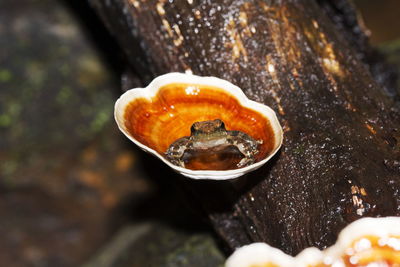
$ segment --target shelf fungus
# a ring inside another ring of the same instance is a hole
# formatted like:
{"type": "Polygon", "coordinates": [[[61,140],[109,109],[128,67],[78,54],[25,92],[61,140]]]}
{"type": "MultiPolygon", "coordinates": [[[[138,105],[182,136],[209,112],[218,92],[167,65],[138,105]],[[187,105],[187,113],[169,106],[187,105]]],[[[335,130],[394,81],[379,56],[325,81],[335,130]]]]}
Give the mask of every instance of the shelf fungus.
{"type": "Polygon", "coordinates": [[[123,94],[117,101],[115,105],[115,119],[120,129],[128,138],[145,151],[154,155],[176,171],[185,176],[196,179],[209,179],[220,180],[236,178],[260,167],[268,161],[279,149],[282,143],[283,135],[282,129],[273,110],[266,106],[250,100],[245,96],[241,89],[227,81],[214,77],[202,77],[190,74],[174,73],[169,73],[156,78],[145,88],[132,89],[123,94]]]}
{"type": "Polygon", "coordinates": [[[291,257],[280,250],[272,247],[264,243],[254,243],[238,249],[230,256],[226,262],[225,267],[322,267],[373,266],[379,267],[400,266],[400,217],[382,217],[380,218],[365,218],[357,220],[342,230],[336,243],[331,247],[323,251],[321,251],[316,248],[307,248],[295,257],[291,257]]]}

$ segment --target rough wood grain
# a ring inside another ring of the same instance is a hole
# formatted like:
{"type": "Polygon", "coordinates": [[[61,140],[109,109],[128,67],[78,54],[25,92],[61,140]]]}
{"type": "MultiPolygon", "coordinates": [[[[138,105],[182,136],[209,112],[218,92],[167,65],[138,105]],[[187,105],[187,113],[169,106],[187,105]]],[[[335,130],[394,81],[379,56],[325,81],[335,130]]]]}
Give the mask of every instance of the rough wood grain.
{"type": "Polygon", "coordinates": [[[324,247],[333,243],[339,230],[352,221],[363,216],[400,215],[400,152],[399,113],[393,101],[374,80],[354,49],[317,3],[310,0],[233,1],[229,0],[208,1],[92,0],[93,5],[119,41],[143,82],[147,82],[155,75],[173,71],[190,72],[200,75],[212,75],[226,79],[241,87],[250,99],[269,105],[277,112],[285,132],[284,146],[273,162],[234,184],[217,182],[186,181],[187,190],[192,192],[208,214],[217,232],[231,248],[255,241],[265,241],[293,255],[308,246],[324,247]]]}
{"type": "Polygon", "coordinates": [[[351,46],[358,59],[365,64],[365,67],[369,69],[373,77],[383,89],[385,93],[397,101],[400,101],[400,88],[398,88],[397,83],[399,76],[395,65],[389,64],[382,53],[370,45],[369,40],[370,32],[366,27],[363,21],[362,16],[355,7],[353,1],[345,0],[316,0],[319,6],[330,19],[335,27],[351,46]]]}

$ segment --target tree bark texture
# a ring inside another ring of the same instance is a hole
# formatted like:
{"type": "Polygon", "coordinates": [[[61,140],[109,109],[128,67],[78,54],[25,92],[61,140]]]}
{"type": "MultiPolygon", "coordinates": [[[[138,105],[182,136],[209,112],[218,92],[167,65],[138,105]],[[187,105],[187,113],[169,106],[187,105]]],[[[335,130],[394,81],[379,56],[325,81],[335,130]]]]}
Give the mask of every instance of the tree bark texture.
{"type": "Polygon", "coordinates": [[[333,23],[336,28],[351,46],[357,57],[370,71],[375,80],[379,83],[386,93],[397,101],[400,101],[399,90],[397,85],[398,77],[398,73],[395,65],[387,63],[383,55],[376,49],[372,47],[369,42],[369,38],[370,32],[365,26],[361,15],[354,5],[353,1],[345,0],[316,0],[320,7],[333,23]]]}
{"type": "Polygon", "coordinates": [[[159,74],[175,71],[220,77],[238,85],[250,99],[270,106],[275,110],[284,129],[284,144],[279,154],[266,166],[234,183],[193,181],[186,180],[185,185],[206,211],[217,233],[232,248],[256,241],[264,241],[294,255],[307,246],[326,247],[334,242],[339,231],[350,222],[363,216],[377,216],[400,215],[400,152],[399,113],[393,98],[374,80],[353,41],[346,40],[353,34],[342,27],[343,31],[330,18],[326,8],[311,0],[242,0],[188,1],[166,0],[92,0],[91,2],[117,39],[144,83],[159,74]]]}

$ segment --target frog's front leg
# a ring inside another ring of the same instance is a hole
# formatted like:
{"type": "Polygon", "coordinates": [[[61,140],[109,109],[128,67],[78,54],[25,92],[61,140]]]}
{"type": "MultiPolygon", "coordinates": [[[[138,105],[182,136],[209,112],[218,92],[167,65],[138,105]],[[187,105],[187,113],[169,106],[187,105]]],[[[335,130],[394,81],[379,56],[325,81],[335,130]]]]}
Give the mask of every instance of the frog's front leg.
{"type": "Polygon", "coordinates": [[[248,135],[244,133],[237,131],[232,131],[232,133],[229,137],[228,139],[229,143],[237,147],[239,151],[243,154],[244,158],[236,165],[239,167],[244,167],[254,163],[255,159],[254,156],[259,152],[258,149],[258,145],[262,143],[262,140],[256,140],[252,138],[248,135]]]}
{"type": "Polygon", "coordinates": [[[167,149],[166,156],[167,160],[171,162],[173,164],[178,166],[185,167],[184,165],[184,161],[182,159],[184,153],[187,148],[188,150],[190,142],[188,137],[184,137],[177,140],[169,146],[168,151],[167,149]]]}

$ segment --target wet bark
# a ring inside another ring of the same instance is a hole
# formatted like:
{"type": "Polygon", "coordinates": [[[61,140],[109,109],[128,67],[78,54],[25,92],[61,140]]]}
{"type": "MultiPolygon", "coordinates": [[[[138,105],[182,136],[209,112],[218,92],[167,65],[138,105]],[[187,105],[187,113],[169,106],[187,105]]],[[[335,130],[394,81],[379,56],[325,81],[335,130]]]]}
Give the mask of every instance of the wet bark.
{"type": "Polygon", "coordinates": [[[329,6],[333,6],[332,1],[291,0],[269,1],[191,1],[92,0],[91,2],[120,43],[141,81],[145,84],[156,75],[174,71],[189,71],[199,75],[212,75],[228,80],[239,86],[250,99],[269,105],[276,111],[285,132],[283,148],[271,163],[233,183],[184,180],[186,191],[192,194],[208,215],[217,233],[232,248],[256,241],[264,241],[294,255],[307,246],[324,247],[334,243],[338,232],[350,222],[364,216],[377,216],[400,215],[400,152],[399,111],[393,98],[374,79],[360,53],[366,55],[365,51],[357,51],[356,39],[360,37],[336,23],[329,14],[329,6]]]}
{"type": "Polygon", "coordinates": [[[400,101],[399,90],[397,83],[399,75],[396,66],[387,62],[384,55],[375,48],[371,47],[369,40],[370,31],[365,26],[361,15],[354,5],[352,1],[344,0],[316,0],[322,10],[330,19],[333,23],[334,26],[346,40],[353,49],[360,62],[364,63],[366,68],[369,69],[373,77],[383,89],[387,95],[395,99],[395,101],[400,101]]]}

